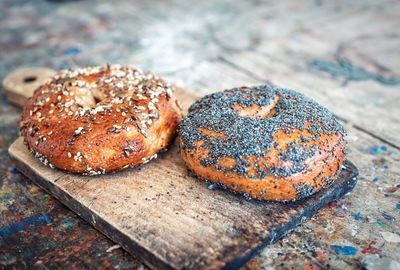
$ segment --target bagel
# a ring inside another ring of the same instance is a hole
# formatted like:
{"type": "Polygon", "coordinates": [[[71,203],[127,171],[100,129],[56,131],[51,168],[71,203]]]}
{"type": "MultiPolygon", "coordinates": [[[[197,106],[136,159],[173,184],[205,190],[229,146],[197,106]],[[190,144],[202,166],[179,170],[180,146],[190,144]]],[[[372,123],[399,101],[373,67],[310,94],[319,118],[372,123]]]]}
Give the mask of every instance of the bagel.
{"type": "Polygon", "coordinates": [[[152,73],[146,73],[138,69],[116,65],[87,67],[81,69],[61,71],[37,89],[24,107],[20,127],[20,131],[29,150],[42,162],[46,165],[70,172],[88,175],[95,175],[115,171],[145,163],[156,157],[158,152],[166,148],[174,137],[181,117],[179,105],[173,94],[173,87],[168,83],[152,73]]]}
{"type": "Polygon", "coordinates": [[[201,179],[220,184],[236,192],[244,193],[251,198],[274,201],[293,201],[305,198],[333,183],[344,163],[346,142],[344,138],[346,133],[343,127],[327,109],[301,94],[292,90],[275,88],[264,86],[236,88],[208,95],[193,104],[188,113],[180,122],[179,137],[180,152],[188,168],[201,179]]]}

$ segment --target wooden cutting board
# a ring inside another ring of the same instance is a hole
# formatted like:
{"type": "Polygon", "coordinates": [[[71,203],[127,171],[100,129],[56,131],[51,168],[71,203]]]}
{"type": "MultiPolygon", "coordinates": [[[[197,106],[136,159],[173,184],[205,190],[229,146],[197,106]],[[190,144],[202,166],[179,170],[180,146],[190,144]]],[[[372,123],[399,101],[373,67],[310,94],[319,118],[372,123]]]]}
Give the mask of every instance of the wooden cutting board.
{"type": "MultiPolygon", "coordinates": [[[[351,191],[357,182],[358,171],[352,163],[347,161],[341,174],[334,185],[301,202],[293,204],[272,203],[249,200],[241,195],[210,186],[192,176],[187,170],[179,154],[175,143],[170,150],[160,155],[158,159],[136,169],[130,169],[113,174],[92,177],[69,174],[46,167],[34,159],[23,144],[23,139],[19,138],[9,147],[9,153],[19,170],[104,234],[133,254],[142,258],[150,267],[160,269],[237,269],[252,257],[257,251],[282,237],[315,214],[321,207],[351,191]]],[[[179,89],[176,94],[186,108],[196,99],[194,95],[179,89]]]]}

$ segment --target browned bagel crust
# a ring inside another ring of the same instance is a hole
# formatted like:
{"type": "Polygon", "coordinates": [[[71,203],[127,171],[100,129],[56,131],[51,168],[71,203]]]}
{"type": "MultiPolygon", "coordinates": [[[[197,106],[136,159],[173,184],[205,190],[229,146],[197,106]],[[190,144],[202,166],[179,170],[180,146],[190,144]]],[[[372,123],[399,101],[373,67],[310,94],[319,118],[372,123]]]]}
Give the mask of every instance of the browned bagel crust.
{"type": "Polygon", "coordinates": [[[172,92],[173,87],[152,73],[145,73],[138,69],[113,65],[109,65],[102,67],[91,67],[75,70],[65,70],[60,72],[36,90],[34,94],[28,101],[24,108],[20,125],[20,130],[26,145],[35,156],[46,165],[75,173],[94,175],[115,171],[145,163],[156,156],[159,151],[165,149],[174,137],[181,115],[179,105],[172,92]]]}
{"type": "Polygon", "coordinates": [[[209,95],[193,104],[180,124],[180,136],[179,141],[181,154],[189,169],[202,179],[221,184],[234,191],[244,193],[255,199],[278,201],[293,201],[304,198],[331,184],[338,174],[344,162],[346,141],[344,139],[345,131],[330,112],[315,102],[292,90],[278,89],[265,86],[251,88],[243,87],[209,95]]]}

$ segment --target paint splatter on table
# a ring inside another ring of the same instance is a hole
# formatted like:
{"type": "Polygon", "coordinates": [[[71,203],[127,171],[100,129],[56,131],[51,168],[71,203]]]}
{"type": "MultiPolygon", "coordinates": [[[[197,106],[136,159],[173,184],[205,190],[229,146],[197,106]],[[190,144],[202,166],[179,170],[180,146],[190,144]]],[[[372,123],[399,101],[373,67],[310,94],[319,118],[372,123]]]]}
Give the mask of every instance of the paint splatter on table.
{"type": "MultiPolygon", "coordinates": [[[[360,169],[360,181],[353,193],[323,209],[317,216],[280,241],[263,251],[246,265],[247,269],[275,268],[280,269],[350,269],[360,267],[399,265],[400,255],[400,135],[400,54],[399,50],[400,4],[396,1],[281,1],[277,2],[251,1],[242,2],[220,1],[195,3],[159,1],[119,1],[117,5],[107,1],[16,1],[0,1],[0,79],[16,68],[31,66],[45,66],[57,69],[94,64],[114,63],[127,64],[153,70],[172,81],[203,94],[229,87],[269,82],[278,85],[297,89],[326,105],[344,122],[349,131],[349,157],[360,169]]],[[[0,268],[105,268],[129,269],[143,267],[140,261],[125,252],[16,171],[7,154],[7,148],[18,135],[19,109],[8,103],[1,89],[0,101],[0,268]]]]}

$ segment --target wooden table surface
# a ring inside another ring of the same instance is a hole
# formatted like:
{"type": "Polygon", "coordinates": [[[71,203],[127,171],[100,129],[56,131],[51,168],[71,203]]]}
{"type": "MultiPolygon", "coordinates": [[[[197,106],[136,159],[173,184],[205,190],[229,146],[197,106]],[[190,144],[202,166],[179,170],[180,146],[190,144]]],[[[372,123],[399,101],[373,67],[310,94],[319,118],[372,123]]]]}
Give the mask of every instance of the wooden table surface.
{"type": "MultiPolygon", "coordinates": [[[[265,249],[246,265],[246,269],[350,269],[363,267],[370,269],[400,269],[400,15],[400,2],[383,0],[325,1],[186,1],[28,1],[2,0],[0,4],[0,78],[18,68],[32,66],[45,66],[57,69],[95,64],[116,63],[137,66],[155,71],[171,81],[202,95],[230,87],[268,83],[298,90],[324,104],[342,120],[348,129],[348,156],[360,169],[360,181],[354,191],[343,199],[326,207],[313,219],[270,247],[265,249]]],[[[128,254],[17,172],[7,153],[7,148],[18,136],[18,124],[21,111],[6,100],[2,88],[0,94],[0,268],[19,269],[28,268],[89,268],[144,269],[142,262],[128,254]]]]}

